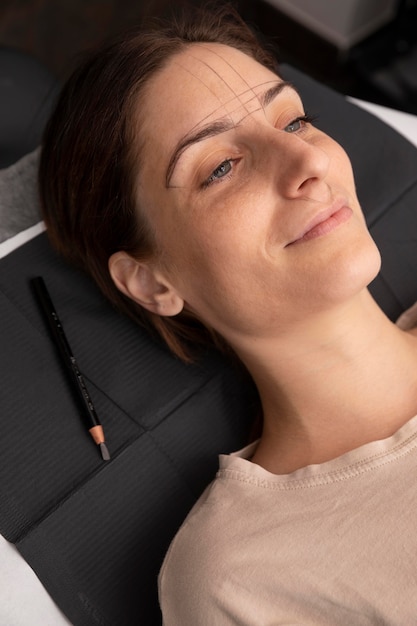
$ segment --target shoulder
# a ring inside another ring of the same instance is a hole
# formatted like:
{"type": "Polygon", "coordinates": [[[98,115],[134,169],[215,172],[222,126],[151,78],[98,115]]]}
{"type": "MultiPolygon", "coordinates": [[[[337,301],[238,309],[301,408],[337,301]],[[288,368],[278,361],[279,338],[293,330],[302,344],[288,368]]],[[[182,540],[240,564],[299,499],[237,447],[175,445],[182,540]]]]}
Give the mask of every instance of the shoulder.
{"type": "Polygon", "coordinates": [[[204,492],[192,509],[171,543],[163,564],[160,574],[161,585],[171,577],[176,581],[176,574],[180,572],[186,576],[190,563],[196,563],[193,571],[212,568],[215,554],[221,551],[221,545],[226,539],[229,517],[229,508],[227,498],[224,492],[220,495],[218,490],[222,491],[221,486],[217,478],[204,492]]]}
{"type": "Polygon", "coordinates": [[[159,597],[165,626],[176,624],[211,625],[214,621],[204,622],[210,615],[210,620],[217,619],[217,623],[228,624],[223,615],[225,601],[234,602],[233,582],[229,575],[242,540],[241,534],[236,531],[236,524],[240,515],[233,505],[235,498],[232,488],[225,488],[224,481],[216,479],[206,490],[191,511],[170,546],[159,574],[159,597]]]}
{"type": "MultiPolygon", "coordinates": [[[[247,460],[231,455],[221,461],[217,477],[205,491],[191,511],[170,546],[159,575],[159,597],[165,626],[177,626],[181,624],[192,624],[196,626],[230,626],[259,624],[260,613],[259,600],[262,596],[262,617],[269,618],[271,609],[270,580],[264,585],[266,564],[277,543],[282,543],[279,528],[283,515],[282,506],[283,492],[279,493],[265,478],[265,472],[247,460]]],[[[277,596],[275,591],[272,598],[275,607],[277,596]]],[[[274,571],[277,564],[274,556],[274,571]]]]}

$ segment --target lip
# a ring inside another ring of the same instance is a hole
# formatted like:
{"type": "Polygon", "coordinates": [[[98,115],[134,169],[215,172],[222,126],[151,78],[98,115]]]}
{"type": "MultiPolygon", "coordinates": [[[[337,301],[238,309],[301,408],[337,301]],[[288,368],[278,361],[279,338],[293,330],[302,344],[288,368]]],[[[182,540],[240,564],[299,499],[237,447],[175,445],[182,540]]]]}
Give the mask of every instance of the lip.
{"type": "Polygon", "coordinates": [[[350,208],[345,200],[339,200],[326,209],[321,211],[312,218],[302,229],[298,235],[284,247],[296,244],[302,243],[330,233],[340,225],[348,221],[354,212],[350,208]]]}

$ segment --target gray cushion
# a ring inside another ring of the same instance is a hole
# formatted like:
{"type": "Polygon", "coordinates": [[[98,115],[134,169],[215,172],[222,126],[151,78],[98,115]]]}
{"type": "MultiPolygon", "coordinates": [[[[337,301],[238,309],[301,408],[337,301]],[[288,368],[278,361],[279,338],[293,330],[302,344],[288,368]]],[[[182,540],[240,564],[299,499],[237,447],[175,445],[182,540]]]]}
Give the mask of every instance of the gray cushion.
{"type": "Polygon", "coordinates": [[[39,206],[37,196],[37,171],[39,156],[38,148],[7,168],[0,170],[0,242],[9,238],[37,223],[40,219],[39,206]]]}

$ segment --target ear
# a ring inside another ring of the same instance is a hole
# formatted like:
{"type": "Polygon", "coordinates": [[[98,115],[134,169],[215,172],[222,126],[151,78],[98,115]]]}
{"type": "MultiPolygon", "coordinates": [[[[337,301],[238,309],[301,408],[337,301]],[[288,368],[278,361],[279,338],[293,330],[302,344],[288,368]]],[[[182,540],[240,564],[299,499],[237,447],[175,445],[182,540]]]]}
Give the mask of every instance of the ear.
{"type": "Polygon", "coordinates": [[[134,301],[153,313],[163,316],[173,316],[181,312],[184,305],[184,301],[160,270],[154,267],[152,261],[138,261],[124,251],[118,251],[110,257],[108,265],[112,279],[119,290],[134,301]]]}

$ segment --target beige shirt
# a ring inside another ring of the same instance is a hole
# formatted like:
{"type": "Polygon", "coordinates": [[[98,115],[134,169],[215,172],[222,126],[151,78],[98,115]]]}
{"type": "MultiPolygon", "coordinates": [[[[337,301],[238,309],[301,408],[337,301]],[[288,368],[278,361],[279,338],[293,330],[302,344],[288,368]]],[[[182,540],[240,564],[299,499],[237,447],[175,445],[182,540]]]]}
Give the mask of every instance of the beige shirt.
{"type": "Polygon", "coordinates": [[[375,625],[408,626],[417,624],[417,417],[413,417],[395,434],[387,439],[370,443],[326,463],[305,467],[288,475],[276,476],[245,459],[253,454],[251,446],[234,455],[221,457],[217,477],[195,506],[171,545],[160,574],[160,600],[166,626],[220,626],[337,625],[350,626],[375,625]]]}

